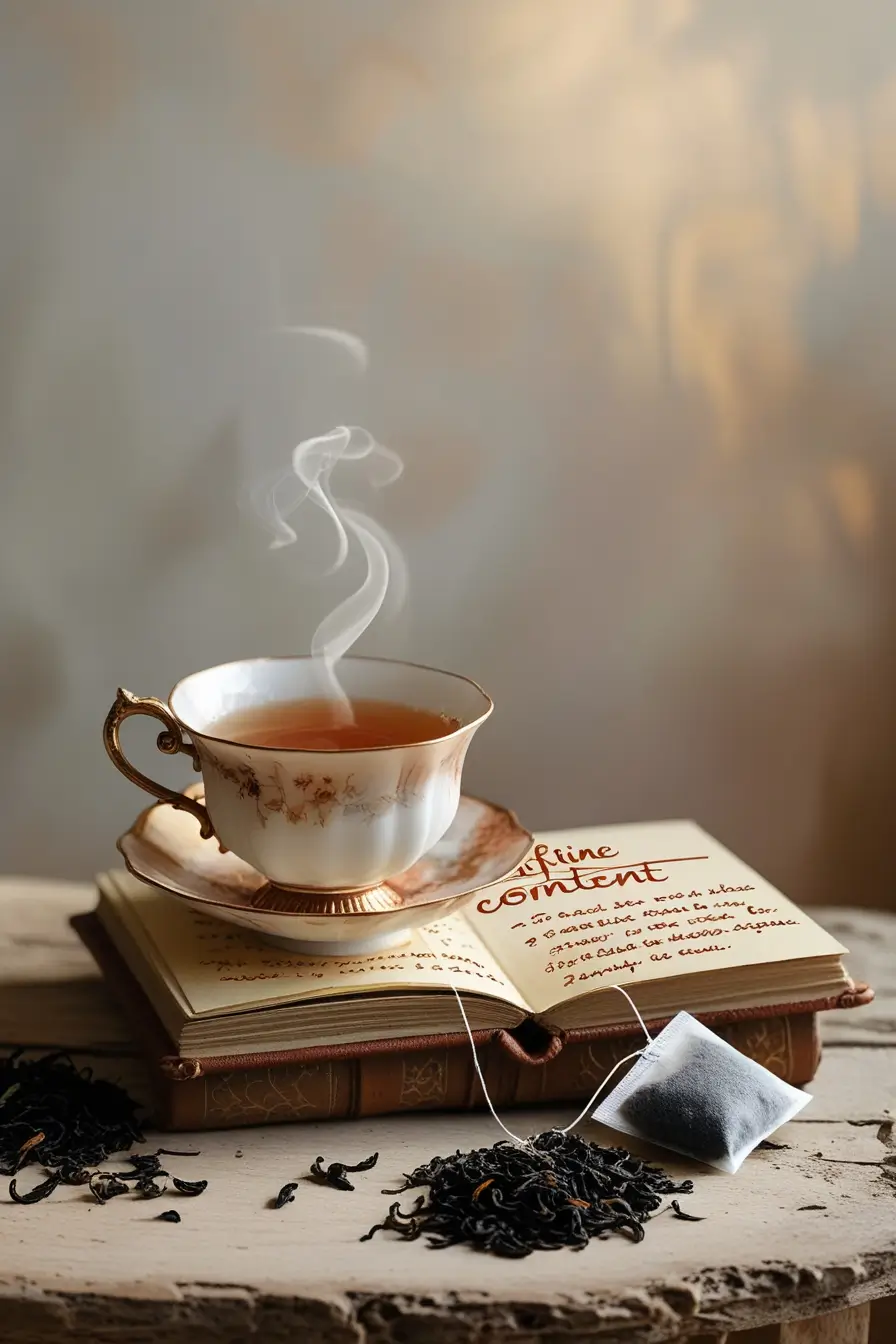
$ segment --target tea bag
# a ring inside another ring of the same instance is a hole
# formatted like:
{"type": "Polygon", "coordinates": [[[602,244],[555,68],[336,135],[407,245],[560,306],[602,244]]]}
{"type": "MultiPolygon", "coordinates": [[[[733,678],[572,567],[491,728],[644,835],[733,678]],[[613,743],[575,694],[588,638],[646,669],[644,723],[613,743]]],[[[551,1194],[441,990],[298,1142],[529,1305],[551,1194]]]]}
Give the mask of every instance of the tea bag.
{"type": "Polygon", "coordinates": [[[756,1145],[799,1112],[812,1098],[786,1083],[724,1041],[689,1014],[681,1011],[648,1045],[625,1077],[600,1104],[592,1117],[610,1127],[733,1174],[756,1145]]]}

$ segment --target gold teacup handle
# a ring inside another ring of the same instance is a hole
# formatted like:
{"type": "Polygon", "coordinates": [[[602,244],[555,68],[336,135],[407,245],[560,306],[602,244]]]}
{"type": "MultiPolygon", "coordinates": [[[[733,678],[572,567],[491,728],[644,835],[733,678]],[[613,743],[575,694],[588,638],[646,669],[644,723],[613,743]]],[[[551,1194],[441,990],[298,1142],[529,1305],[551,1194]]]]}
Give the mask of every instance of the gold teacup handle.
{"type": "Polygon", "coordinates": [[[200,760],[194,745],[184,738],[183,731],[165,704],[155,697],[139,697],[120,687],[116,699],[107,716],[103,732],[104,745],[111,760],[127,778],[160,800],[171,804],[176,808],[189,811],[199,819],[201,838],[212,838],[214,831],[208,811],[204,804],[193,798],[156,782],[135,768],[125,756],[120,743],[120,727],[125,720],[133,715],[144,714],[162,721],[166,728],[157,736],[157,747],[164,753],[170,755],[181,753],[189,756],[196,771],[200,771],[200,760]]]}

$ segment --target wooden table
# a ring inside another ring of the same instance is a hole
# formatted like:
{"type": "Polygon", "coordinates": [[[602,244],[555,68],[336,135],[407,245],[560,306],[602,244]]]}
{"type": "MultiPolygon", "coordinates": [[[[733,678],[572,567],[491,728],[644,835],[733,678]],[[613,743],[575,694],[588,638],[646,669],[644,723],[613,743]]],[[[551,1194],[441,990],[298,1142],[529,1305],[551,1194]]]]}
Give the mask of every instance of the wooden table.
{"type": "MultiPolygon", "coordinates": [[[[693,1225],[664,1217],[650,1224],[640,1246],[618,1237],[575,1253],[537,1254],[524,1261],[502,1261],[458,1247],[438,1252],[383,1236],[362,1244],[357,1237],[382,1216],[390,1200],[379,1189],[435,1153],[487,1144],[500,1136],[486,1115],[420,1116],[203,1134],[194,1141],[202,1157],[179,1167],[211,1180],[204,1196],[182,1207],[179,1226],[154,1221],[158,1206],[124,1198],[98,1207],[82,1189],[66,1188],[37,1206],[4,1205],[0,1243],[0,1339],[187,1344],[251,1340],[335,1344],[494,1341],[534,1344],[724,1339],[727,1333],[776,1324],[767,1338],[786,1344],[866,1344],[871,1301],[896,1295],[896,1134],[888,1111],[896,1098],[896,918],[865,912],[826,910],[822,921],[853,949],[852,968],[877,986],[874,1005],[826,1020],[826,1054],[811,1106],[777,1136],[787,1149],[755,1153],[736,1178],[700,1172],[688,1208],[706,1217],[693,1225]],[[350,1195],[302,1182],[294,1203],[277,1212],[266,1205],[283,1183],[299,1177],[317,1154],[364,1156],[376,1148],[382,1154],[375,1174],[350,1195]]],[[[88,887],[8,880],[0,883],[0,1042],[64,1047],[140,1096],[148,1092],[119,1014],[67,924],[69,915],[93,903],[88,887]]],[[[525,1133],[571,1117],[543,1112],[514,1117],[525,1133]]],[[[694,1175],[694,1168],[663,1160],[672,1172],[694,1175]]]]}

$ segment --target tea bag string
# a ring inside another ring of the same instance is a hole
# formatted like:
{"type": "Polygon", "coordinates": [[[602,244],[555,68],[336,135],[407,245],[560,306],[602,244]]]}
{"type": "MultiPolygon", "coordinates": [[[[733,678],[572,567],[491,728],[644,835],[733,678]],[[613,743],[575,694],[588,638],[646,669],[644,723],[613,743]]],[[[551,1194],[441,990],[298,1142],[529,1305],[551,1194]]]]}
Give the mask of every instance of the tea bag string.
{"type": "MultiPolygon", "coordinates": [[[[507,1127],[498,1114],[490,1097],[480,1063],[474,1038],[462,1000],[456,986],[452,986],[470,1043],[475,1071],[490,1113],[497,1124],[516,1145],[523,1148],[532,1147],[529,1138],[521,1138],[507,1127]]],[[[565,1134],[575,1128],[590,1112],[599,1095],[621,1067],[642,1054],[644,1047],[621,1058],[603,1079],[577,1117],[568,1125],[558,1132],[565,1134]]],[[[645,1035],[648,1044],[652,1043],[653,1039],[637,1007],[631,997],[622,986],[615,985],[604,988],[617,990],[625,997],[645,1035]]]]}

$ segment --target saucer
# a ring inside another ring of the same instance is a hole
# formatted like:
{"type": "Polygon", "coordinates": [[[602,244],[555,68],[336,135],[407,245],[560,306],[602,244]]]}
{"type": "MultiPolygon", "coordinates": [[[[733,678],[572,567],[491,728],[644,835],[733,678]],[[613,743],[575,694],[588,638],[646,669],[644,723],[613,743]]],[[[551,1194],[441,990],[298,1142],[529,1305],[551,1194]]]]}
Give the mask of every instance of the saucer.
{"type": "MultiPolygon", "coordinates": [[[[479,890],[508,877],[524,861],[534,840],[507,808],[462,794],[455,819],[442,839],[410,868],[372,890],[361,892],[304,892],[273,886],[265,877],[234,854],[220,851],[216,838],[202,839],[196,817],[164,801],[145,810],[117,843],[127,867],[135,877],[191,904],[198,911],[249,929],[293,950],[323,955],[369,954],[404,942],[412,929],[446,916],[467,903],[479,890]]],[[[192,785],[184,792],[201,801],[202,783],[192,785]]]]}

